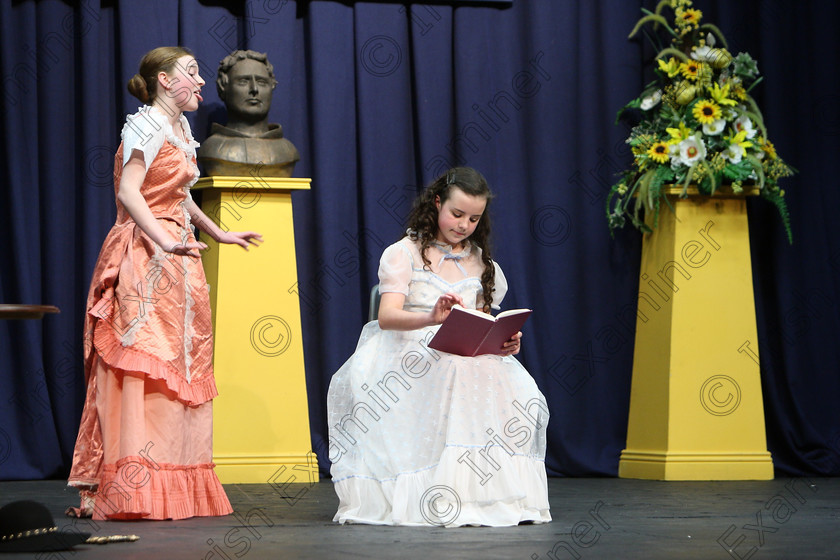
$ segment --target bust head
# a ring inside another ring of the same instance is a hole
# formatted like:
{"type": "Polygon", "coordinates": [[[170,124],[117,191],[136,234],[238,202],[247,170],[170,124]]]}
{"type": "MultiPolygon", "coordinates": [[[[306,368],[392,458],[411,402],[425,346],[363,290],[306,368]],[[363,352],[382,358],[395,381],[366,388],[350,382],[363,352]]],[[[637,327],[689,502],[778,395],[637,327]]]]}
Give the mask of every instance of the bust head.
{"type": "Polygon", "coordinates": [[[226,57],[220,62],[216,84],[219,97],[225,104],[228,116],[228,126],[237,129],[238,125],[251,126],[264,121],[266,127],[273,91],[277,84],[273,71],[266,54],[248,50],[236,50],[226,57]]]}
{"type": "Polygon", "coordinates": [[[266,177],[290,177],[300,156],[294,145],[283,136],[282,125],[267,122],[273,91],[277,84],[272,67],[265,54],[249,50],[235,50],[220,62],[216,83],[219,96],[226,106],[228,119],[225,126],[213,122],[210,135],[202,142],[198,152],[198,159],[207,175],[246,176],[258,165],[260,174],[266,177]]]}

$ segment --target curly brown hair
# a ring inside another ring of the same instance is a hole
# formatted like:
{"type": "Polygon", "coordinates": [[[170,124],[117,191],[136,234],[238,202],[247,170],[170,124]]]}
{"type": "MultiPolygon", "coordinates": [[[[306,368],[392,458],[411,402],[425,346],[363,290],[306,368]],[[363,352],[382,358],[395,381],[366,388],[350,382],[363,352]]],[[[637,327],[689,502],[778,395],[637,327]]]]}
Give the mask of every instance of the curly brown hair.
{"type": "Polygon", "coordinates": [[[415,200],[407,221],[409,239],[421,242],[420,252],[424,263],[424,268],[429,268],[431,263],[426,254],[426,250],[435,242],[438,232],[438,210],[435,202],[438,196],[442,205],[449,197],[452,189],[456,188],[468,195],[485,198],[487,202],[485,210],[469,240],[475,246],[481,248],[481,258],[484,265],[481,281],[484,298],[483,311],[490,313],[495,283],[495,269],[491,259],[489,203],[493,196],[483,175],[475,169],[468,167],[454,167],[433,181],[415,200]]]}

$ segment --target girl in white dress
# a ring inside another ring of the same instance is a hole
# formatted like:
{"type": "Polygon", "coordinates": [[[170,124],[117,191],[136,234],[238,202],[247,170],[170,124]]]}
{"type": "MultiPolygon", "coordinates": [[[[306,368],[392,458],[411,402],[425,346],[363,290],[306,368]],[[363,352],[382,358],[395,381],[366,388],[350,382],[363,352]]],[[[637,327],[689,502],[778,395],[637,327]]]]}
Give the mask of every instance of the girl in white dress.
{"type": "Polygon", "coordinates": [[[407,236],[384,250],[379,270],[381,298],[378,319],[365,325],[354,355],[333,375],[328,394],[331,473],[340,502],[335,522],[395,525],[503,526],[550,521],[545,469],[546,427],[549,415],[545,400],[531,376],[513,356],[520,351],[521,332],[513,337],[495,354],[467,357],[430,350],[428,343],[455,303],[487,312],[498,307],[508,288],[500,267],[491,260],[489,243],[490,224],[486,211],[491,195],[484,177],[473,168],[450,169],[419,195],[409,216],[407,236]]]}

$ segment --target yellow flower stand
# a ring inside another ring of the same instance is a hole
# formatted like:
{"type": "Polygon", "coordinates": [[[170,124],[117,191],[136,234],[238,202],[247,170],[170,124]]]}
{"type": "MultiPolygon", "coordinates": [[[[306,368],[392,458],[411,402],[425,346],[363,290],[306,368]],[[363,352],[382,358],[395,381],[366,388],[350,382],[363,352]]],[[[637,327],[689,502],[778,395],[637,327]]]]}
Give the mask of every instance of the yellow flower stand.
{"type": "Polygon", "coordinates": [[[215,336],[214,365],[219,394],[214,403],[214,460],[221,483],[269,483],[276,486],[294,482],[318,481],[317,464],[311,451],[296,265],[291,192],[310,189],[310,179],[286,178],[263,178],[255,175],[248,177],[213,176],[200,179],[193,189],[202,193],[202,210],[225,231],[253,230],[263,235],[264,244],[247,252],[237,245],[220,245],[211,239],[202,257],[209,284],[215,336]]]}
{"type": "Polygon", "coordinates": [[[746,205],[744,196],[723,195],[676,197],[682,188],[671,188],[669,196],[674,212],[663,203],[657,229],[645,236],[642,251],[634,361],[626,448],[620,455],[619,477],[667,480],[772,480],[773,466],[766,444],[746,205]]]}

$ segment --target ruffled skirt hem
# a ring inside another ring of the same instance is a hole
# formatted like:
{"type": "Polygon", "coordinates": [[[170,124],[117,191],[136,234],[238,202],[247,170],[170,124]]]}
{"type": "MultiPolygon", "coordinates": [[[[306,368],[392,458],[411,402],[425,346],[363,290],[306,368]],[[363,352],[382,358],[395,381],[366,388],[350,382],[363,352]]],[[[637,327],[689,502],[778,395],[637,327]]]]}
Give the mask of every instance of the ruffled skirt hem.
{"type": "MultiPolygon", "coordinates": [[[[94,520],[122,520],[145,519],[150,520],[181,519],[204,516],[225,516],[234,511],[214,471],[215,464],[179,465],[155,463],[138,456],[122,458],[118,463],[104,465],[102,479],[93,497],[92,516],[94,520]]],[[[70,480],[69,485],[83,488],[89,485],[85,482],[70,480]]],[[[82,512],[89,511],[92,503],[83,497],[82,512]]]]}
{"type": "Polygon", "coordinates": [[[351,476],[334,481],[334,487],[341,503],[333,520],[340,523],[356,523],[407,526],[490,526],[495,527],[514,526],[521,523],[545,523],[551,520],[544,463],[536,458],[521,455],[497,457],[495,463],[499,468],[486,471],[466,465],[465,457],[470,451],[452,446],[444,451],[439,464],[416,472],[398,474],[395,478],[383,480],[362,476],[351,476]]]}
{"type": "Polygon", "coordinates": [[[104,321],[98,321],[95,330],[95,350],[99,355],[100,359],[111,368],[124,371],[142,373],[150,379],[162,381],[177,397],[179,401],[189,406],[193,406],[207,402],[218,396],[218,392],[213,375],[206,375],[203,379],[189,381],[169,364],[153,355],[135,349],[129,346],[125,348],[117,339],[111,327],[104,321]]]}

